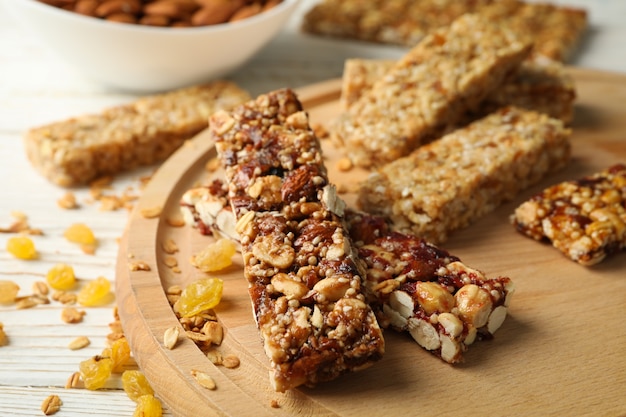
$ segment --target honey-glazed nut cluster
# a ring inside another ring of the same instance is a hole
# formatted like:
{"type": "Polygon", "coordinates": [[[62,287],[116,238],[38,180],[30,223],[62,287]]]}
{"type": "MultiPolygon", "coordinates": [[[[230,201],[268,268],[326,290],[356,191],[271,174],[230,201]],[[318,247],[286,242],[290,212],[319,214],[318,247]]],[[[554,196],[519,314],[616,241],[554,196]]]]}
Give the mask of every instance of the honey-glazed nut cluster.
{"type": "Polygon", "coordinates": [[[268,10],[279,4],[283,0],[130,0],[37,0],[43,3],[80,14],[113,22],[122,23],[164,27],[194,27],[212,25],[242,20],[268,10]]]}
{"type": "Polygon", "coordinates": [[[303,384],[310,385],[335,378],[348,371],[359,369],[381,358],[384,351],[384,342],[375,315],[367,303],[361,284],[364,272],[341,220],[344,205],[328,181],[319,141],[311,129],[301,104],[292,90],[284,89],[262,95],[230,112],[217,112],[210,119],[210,129],[226,174],[229,201],[237,220],[235,230],[240,238],[246,277],[256,319],[272,369],[270,380],[275,390],[281,392],[303,384]]]}
{"type": "Polygon", "coordinates": [[[614,165],[600,172],[577,180],[563,182],[547,188],[516,208],[511,220],[518,231],[536,240],[547,240],[567,257],[580,264],[590,266],[600,262],[610,255],[626,248],[626,165],[622,163],[614,165]]]}

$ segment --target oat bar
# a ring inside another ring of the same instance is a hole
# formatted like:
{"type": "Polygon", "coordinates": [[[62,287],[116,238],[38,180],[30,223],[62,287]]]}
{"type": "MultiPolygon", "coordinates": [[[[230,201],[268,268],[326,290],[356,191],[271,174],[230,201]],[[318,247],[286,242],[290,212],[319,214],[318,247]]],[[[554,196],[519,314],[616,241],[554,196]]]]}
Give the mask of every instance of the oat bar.
{"type": "Polygon", "coordinates": [[[248,282],[255,318],[271,365],[270,380],[274,389],[280,392],[302,385],[313,385],[368,366],[381,358],[384,352],[384,340],[374,313],[367,303],[362,286],[364,271],[342,222],[343,204],[328,180],[319,141],[309,126],[308,118],[296,96],[291,90],[283,89],[263,95],[230,112],[219,111],[210,118],[210,132],[215,139],[218,154],[224,168],[230,203],[237,219],[236,230],[240,238],[244,264],[244,274],[248,282]]]}
{"type": "Polygon", "coordinates": [[[559,183],[544,190],[519,206],[512,217],[512,222],[518,231],[536,240],[548,240],[556,248],[573,261],[589,266],[599,263],[607,257],[626,248],[626,164],[622,163],[612,166],[602,171],[581,179],[559,183]]]}
{"type": "Polygon", "coordinates": [[[207,127],[209,116],[218,109],[228,109],[249,99],[248,94],[233,83],[225,81],[216,81],[208,84],[186,88],[158,95],[143,97],[132,103],[107,109],[100,113],[81,116],[32,129],[26,133],[24,140],[27,155],[34,167],[53,183],[66,187],[84,184],[100,176],[111,175],[143,165],[149,165],[163,160],[171,154],[185,141],[207,127]]]}
{"type": "MultiPolygon", "coordinates": [[[[537,111],[562,120],[565,124],[570,124],[573,118],[574,104],[576,93],[574,82],[561,63],[541,56],[536,56],[522,62],[518,70],[506,77],[503,83],[489,94],[474,113],[467,115],[468,120],[475,119],[494,111],[498,108],[509,105],[537,111]]],[[[392,60],[371,60],[354,58],[345,61],[340,100],[343,109],[347,109],[355,102],[379,79],[396,63],[392,60]]]]}
{"type": "Polygon", "coordinates": [[[493,25],[476,15],[464,15],[447,27],[428,36],[409,52],[338,119],[331,128],[331,138],[339,147],[343,147],[348,157],[357,165],[365,167],[378,166],[407,155],[444,127],[456,123],[468,111],[475,110],[486,96],[500,85],[506,74],[518,67],[529,51],[530,44],[519,41],[515,34],[493,25]]]}
{"type": "Polygon", "coordinates": [[[408,156],[390,163],[368,177],[360,186],[358,202],[365,211],[382,215],[391,219],[395,230],[421,237],[435,244],[443,242],[453,230],[468,226],[471,222],[494,209],[503,202],[511,200],[519,191],[537,182],[547,174],[562,167],[568,162],[570,154],[569,129],[564,128],[562,121],[541,114],[508,106],[418,149],[408,156]]]}
{"type": "MultiPolygon", "coordinates": [[[[366,277],[365,284],[368,289],[369,303],[375,312],[382,327],[409,333],[419,345],[449,363],[463,362],[463,354],[476,339],[490,339],[505,320],[510,299],[515,289],[509,277],[486,278],[482,272],[468,267],[455,256],[417,237],[392,231],[386,220],[382,217],[347,209],[345,216],[346,223],[361,260],[366,263],[366,277]]],[[[196,226],[201,233],[210,231],[238,242],[239,238],[234,230],[225,230],[221,228],[234,222],[234,216],[228,204],[220,193],[220,189],[212,185],[194,188],[186,192],[182,202],[185,211],[205,214],[187,217],[188,224],[196,226]],[[232,221],[215,221],[230,216],[232,221]],[[193,196],[203,196],[192,204],[193,196]]]]}
{"type": "Polygon", "coordinates": [[[395,44],[413,47],[429,33],[447,25],[465,13],[484,13],[489,20],[507,26],[515,31],[529,35],[534,44],[533,53],[562,61],[566,60],[572,53],[586,30],[588,22],[587,12],[583,9],[545,3],[525,2],[514,0],[392,0],[325,0],[315,5],[305,14],[302,27],[305,32],[326,36],[350,38],[373,42],[395,44]]]}
{"type": "Polygon", "coordinates": [[[379,314],[381,325],[408,332],[419,345],[449,363],[461,362],[465,351],[476,339],[490,339],[506,318],[509,303],[515,287],[509,277],[487,278],[482,272],[467,266],[457,257],[415,236],[392,231],[384,218],[364,213],[352,212],[346,215],[351,236],[355,242],[360,257],[367,265],[367,285],[370,293],[374,294],[374,305],[379,314]]]}

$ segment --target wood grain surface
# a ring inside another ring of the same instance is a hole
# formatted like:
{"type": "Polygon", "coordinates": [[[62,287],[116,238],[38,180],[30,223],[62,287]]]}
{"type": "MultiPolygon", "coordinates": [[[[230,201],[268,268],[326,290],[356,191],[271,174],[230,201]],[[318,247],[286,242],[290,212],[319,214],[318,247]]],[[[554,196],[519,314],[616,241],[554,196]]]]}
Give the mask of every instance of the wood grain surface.
{"type": "MultiPolygon", "coordinates": [[[[193,268],[188,259],[212,240],[190,227],[171,227],[166,220],[179,215],[179,198],[189,188],[210,178],[203,165],[216,154],[205,132],[183,147],[160,168],[146,188],[128,224],[118,258],[116,282],[119,312],[136,360],[163,401],[175,415],[258,416],[271,415],[306,416],[418,415],[422,416],[527,415],[626,415],[626,253],[620,253],[591,268],[577,265],[548,245],[539,243],[517,234],[507,220],[515,207],[532,194],[559,181],[590,174],[626,158],[626,76],[571,67],[578,91],[573,138],[573,159],[567,167],[465,229],[455,233],[443,246],[470,266],[484,271],[488,276],[505,275],[513,278],[517,288],[508,317],[492,341],[480,341],[469,347],[464,364],[450,366],[422,349],[407,335],[386,331],[387,351],[383,360],[368,369],[313,388],[301,388],[281,395],[272,391],[268,377],[268,364],[252,315],[240,258],[236,255],[234,265],[217,275],[225,281],[223,300],[215,311],[227,331],[220,352],[238,354],[242,365],[234,370],[214,366],[190,340],[183,338],[173,351],[162,347],[163,331],[179,324],[165,297],[164,289],[173,284],[184,285],[204,275],[193,268]],[[172,237],[181,249],[176,255],[183,273],[175,273],[163,263],[162,241],[172,237]],[[191,369],[206,371],[218,383],[214,392],[201,387],[191,377],[191,369]],[[164,211],[159,219],[144,219],[139,210],[162,205],[164,211]],[[152,270],[130,272],[128,262],[134,260],[147,261],[152,270]]],[[[297,90],[313,125],[326,122],[338,113],[339,79],[297,90]]],[[[351,187],[368,173],[356,169],[344,174],[334,170],[340,153],[323,142],[331,181],[351,187]]],[[[348,194],[345,199],[351,204],[354,198],[348,194]]]]}

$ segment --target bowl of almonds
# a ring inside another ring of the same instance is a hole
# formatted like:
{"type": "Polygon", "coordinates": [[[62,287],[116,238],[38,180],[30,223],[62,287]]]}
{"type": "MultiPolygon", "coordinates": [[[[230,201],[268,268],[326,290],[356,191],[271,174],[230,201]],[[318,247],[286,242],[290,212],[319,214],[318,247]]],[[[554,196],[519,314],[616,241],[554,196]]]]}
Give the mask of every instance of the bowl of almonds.
{"type": "Polygon", "coordinates": [[[224,76],[246,62],[268,43],[284,26],[300,0],[6,0],[3,4],[12,16],[66,62],[89,78],[115,89],[139,93],[160,92],[203,82],[224,76]]]}

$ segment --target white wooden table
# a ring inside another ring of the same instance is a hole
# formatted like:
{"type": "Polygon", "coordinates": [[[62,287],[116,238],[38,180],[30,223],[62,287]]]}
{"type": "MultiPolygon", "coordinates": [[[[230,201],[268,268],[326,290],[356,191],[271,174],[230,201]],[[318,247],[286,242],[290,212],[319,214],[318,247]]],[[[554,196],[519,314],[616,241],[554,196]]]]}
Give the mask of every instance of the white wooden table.
{"type": "MultiPolygon", "coordinates": [[[[81,207],[77,210],[62,210],[55,202],[67,191],[51,184],[34,171],[25,157],[21,139],[23,132],[31,127],[85,113],[97,112],[109,106],[130,101],[134,96],[113,91],[92,83],[59,60],[8,17],[0,5],[0,179],[0,227],[7,227],[13,221],[12,212],[17,211],[26,214],[32,227],[41,229],[45,235],[33,237],[40,256],[36,261],[17,260],[5,251],[8,234],[0,234],[0,280],[12,280],[21,286],[20,296],[30,294],[33,282],[44,280],[49,267],[61,262],[72,264],[82,282],[103,276],[113,281],[118,244],[128,216],[126,211],[105,212],[91,202],[88,189],[75,189],[81,207]],[[63,230],[76,221],[86,223],[94,230],[99,242],[95,256],[87,255],[63,238],[63,230]]],[[[101,352],[113,318],[113,304],[102,307],[85,309],[87,313],[82,323],[70,325],[61,320],[62,303],[53,303],[19,311],[14,306],[0,306],[0,319],[9,338],[9,345],[0,348],[0,417],[41,415],[40,404],[49,394],[59,394],[64,404],[58,416],[131,416],[136,405],[122,391],[120,377],[111,379],[104,390],[64,389],[67,378],[78,369],[79,362],[101,352]],[[89,336],[91,346],[72,352],[66,346],[76,336],[89,336]]],[[[245,67],[230,77],[254,95],[281,87],[297,87],[340,76],[344,60],[349,57],[399,57],[404,51],[400,48],[318,38],[299,33],[301,15],[312,6],[314,0],[305,0],[287,28],[267,47],[245,67]]],[[[622,23],[626,17],[626,2],[622,0],[571,0],[558,2],[587,8],[590,13],[591,29],[580,52],[570,63],[577,66],[626,73],[626,26],[622,23]]],[[[113,185],[117,194],[129,187],[139,194],[139,177],[149,174],[154,167],[126,174],[116,179],[113,185]]]]}

